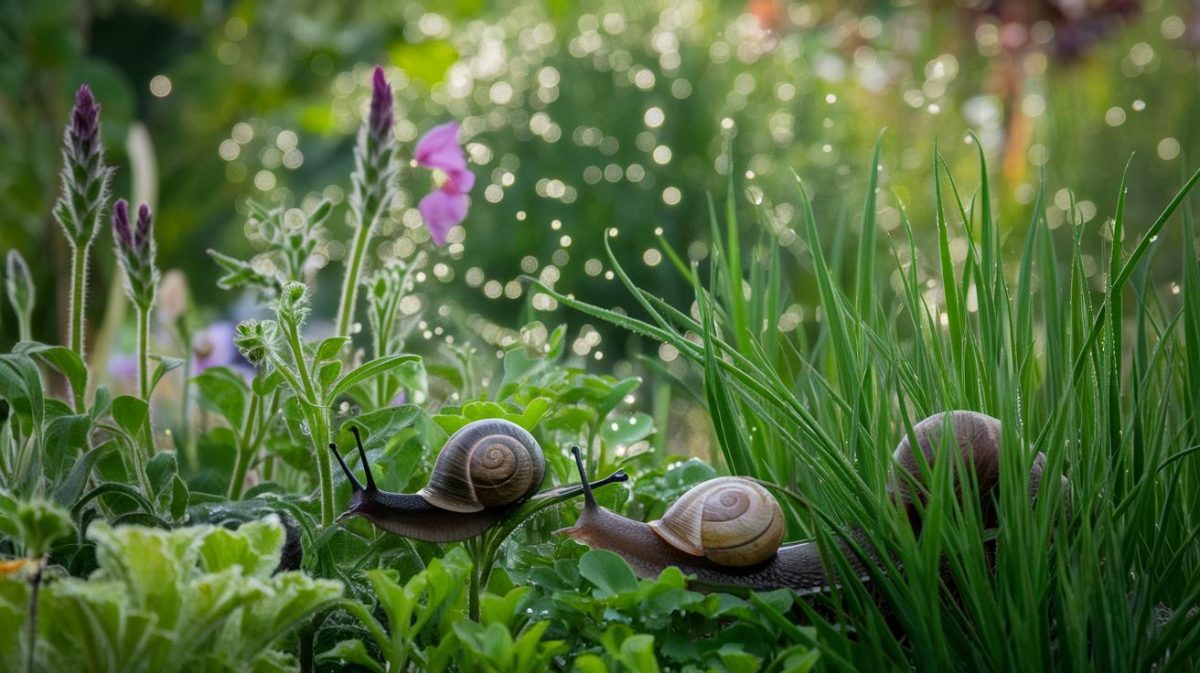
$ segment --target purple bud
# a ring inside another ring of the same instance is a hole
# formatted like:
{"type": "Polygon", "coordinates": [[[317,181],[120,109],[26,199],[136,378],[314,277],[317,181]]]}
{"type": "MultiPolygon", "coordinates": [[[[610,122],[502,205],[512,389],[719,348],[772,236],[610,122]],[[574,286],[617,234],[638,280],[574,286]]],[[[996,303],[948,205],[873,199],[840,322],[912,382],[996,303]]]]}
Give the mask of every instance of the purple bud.
{"type": "Polygon", "coordinates": [[[139,206],[137,223],[134,233],[134,247],[139,253],[143,251],[150,237],[152,224],[150,207],[145,203],[143,203],[139,206]]]}
{"type": "Polygon", "coordinates": [[[119,246],[125,250],[130,250],[133,246],[133,237],[130,226],[128,206],[128,202],[124,199],[118,199],[114,205],[112,220],[114,235],[119,246]]]}
{"type": "Polygon", "coordinates": [[[368,120],[370,132],[377,142],[385,139],[391,132],[393,124],[393,95],[390,85],[386,79],[382,68],[377,65],[374,70],[372,84],[372,95],[368,120]]]}
{"type": "Polygon", "coordinates": [[[82,157],[89,156],[96,145],[99,132],[99,124],[100,106],[96,101],[88,85],[83,83],[77,91],[75,104],[71,116],[71,133],[78,144],[82,157]]]}

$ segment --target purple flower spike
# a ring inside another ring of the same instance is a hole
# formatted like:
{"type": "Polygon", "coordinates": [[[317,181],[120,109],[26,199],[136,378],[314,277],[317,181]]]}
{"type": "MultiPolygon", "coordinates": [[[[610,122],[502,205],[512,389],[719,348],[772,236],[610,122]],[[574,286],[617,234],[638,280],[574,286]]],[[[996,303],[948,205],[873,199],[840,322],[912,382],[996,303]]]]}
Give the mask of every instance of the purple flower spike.
{"type": "Polygon", "coordinates": [[[153,239],[151,211],[145,203],[141,204],[138,210],[136,223],[131,227],[128,201],[120,199],[114,204],[112,220],[113,232],[115,244],[114,251],[125,272],[125,287],[127,295],[134,304],[141,308],[147,309],[152,306],[156,295],[159,272],[155,264],[155,247],[153,239]]]}
{"type": "Polygon", "coordinates": [[[143,203],[139,206],[137,223],[133,238],[134,249],[140,254],[144,250],[146,245],[150,238],[152,224],[150,207],[147,204],[143,203]]]}
{"type": "Polygon", "coordinates": [[[112,221],[114,233],[116,239],[119,247],[130,251],[133,247],[133,238],[130,226],[129,216],[128,203],[125,199],[120,199],[115,202],[113,212],[112,221]]]}
{"type": "Polygon", "coordinates": [[[448,231],[465,219],[469,205],[468,195],[475,183],[475,175],[468,167],[465,153],[458,140],[460,126],[458,122],[451,122],[434,127],[419,140],[413,155],[418,165],[443,173],[442,179],[434,191],[422,198],[417,206],[436,246],[444,245],[448,231]]]}
{"type": "Polygon", "coordinates": [[[391,133],[394,116],[393,112],[394,106],[392,89],[385,76],[382,67],[376,66],[374,70],[372,84],[372,95],[368,120],[368,124],[372,135],[377,142],[381,142],[391,133]]]}
{"type": "Polygon", "coordinates": [[[84,156],[89,156],[94,151],[99,133],[99,124],[100,106],[96,101],[88,84],[82,84],[77,91],[75,105],[72,111],[71,118],[70,132],[74,137],[84,156]]]}
{"type": "Polygon", "coordinates": [[[88,86],[84,84],[79,87],[63,136],[62,193],[54,207],[54,214],[74,248],[88,248],[100,230],[108,202],[108,182],[113,169],[105,164],[100,129],[100,107],[88,86]]]}

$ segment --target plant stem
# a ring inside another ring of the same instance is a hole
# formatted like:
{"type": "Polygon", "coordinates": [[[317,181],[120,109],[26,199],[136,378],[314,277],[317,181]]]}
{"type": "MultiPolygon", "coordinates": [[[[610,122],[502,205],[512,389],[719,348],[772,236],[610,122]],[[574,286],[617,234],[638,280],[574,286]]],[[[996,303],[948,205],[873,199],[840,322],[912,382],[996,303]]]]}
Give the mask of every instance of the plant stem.
{"type": "Polygon", "coordinates": [[[318,479],[321,507],[321,521],[323,527],[330,527],[334,522],[334,508],[332,478],[330,459],[327,447],[329,440],[329,433],[327,415],[327,410],[323,407],[309,409],[309,424],[314,450],[314,456],[318,470],[318,479]]]}
{"type": "Polygon", "coordinates": [[[482,549],[478,540],[474,540],[467,548],[472,559],[472,567],[470,573],[470,580],[468,598],[468,616],[471,621],[480,622],[480,595],[481,553],[482,549]]]}
{"type": "Polygon", "coordinates": [[[240,500],[247,471],[257,449],[257,444],[253,442],[251,436],[257,420],[260,404],[260,396],[252,393],[251,404],[239,443],[234,471],[228,487],[227,496],[229,500],[240,500]]]}
{"type": "Polygon", "coordinates": [[[149,321],[150,311],[149,307],[137,307],[136,315],[137,331],[137,351],[138,385],[139,397],[145,401],[147,405],[146,416],[144,428],[144,439],[148,456],[153,456],[155,452],[153,429],[151,420],[148,346],[149,342],[149,321]]]}
{"type": "Polygon", "coordinates": [[[23,311],[18,311],[17,315],[18,321],[18,333],[20,341],[32,341],[31,330],[31,319],[30,315],[23,311]]]}
{"type": "Polygon", "coordinates": [[[138,307],[136,316],[137,326],[137,350],[138,384],[139,396],[148,403],[150,395],[148,346],[149,338],[149,308],[138,307]]]}
{"type": "Polygon", "coordinates": [[[37,567],[30,579],[31,589],[28,613],[26,673],[33,673],[35,669],[37,633],[38,607],[38,601],[42,577],[45,566],[45,557],[37,558],[37,567]]]}
{"type": "Polygon", "coordinates": [[[328,424],[328,409],[320,392],[314,385],[303,350],[297,325],[282,321],[282,327],[299,376],[303,395],[301,400],[313,443],[314,459],[318,469],[318,479],[321,508],[321,520],[323,528],[331,526],[334,520],[332,477],[330,458],[326,449],[329,437],[328,424]]]}
{"type": "Polygon", "coordinates": [[[80,359],[84,359],[84,332],[83,325],[86,297],[86,278],[88,258],[90,250],[90,244],[82,245],[72,242],[72,266],[73,270],[71,283],[70,326],[69,347],[79,355],[80,359]]]}
{"type": "Polygon", "coordinates": [[[363,258],[370,238],[373,222],[360,221],[357,228],[349,261],[344,279],[336,327],[335,335],[342,336],[350,336],[350,328],[354,313],[363,258]]]}

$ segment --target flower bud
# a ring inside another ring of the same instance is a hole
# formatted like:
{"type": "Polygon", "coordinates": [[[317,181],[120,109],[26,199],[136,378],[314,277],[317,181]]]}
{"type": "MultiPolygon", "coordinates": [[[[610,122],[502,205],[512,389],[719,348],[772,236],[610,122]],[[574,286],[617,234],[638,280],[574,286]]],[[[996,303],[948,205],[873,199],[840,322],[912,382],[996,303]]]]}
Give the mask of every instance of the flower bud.
{"type": "Polygon", "coordinates": [[[263,363],[276,349],[278,342],[278,325],[275,321],[267,320],[261,321],[249,320],[238,324],[234,341],[235,346],[244,358],[256,367],[263,363]]]}
{"type": "Polygon", "coordinates": [[[18,317],[27,320],[32,312],[36,298],[36,289],[28,265],[16,249],[8,251],[6,269],[6,289],[8,298],[14,310],[18,317]]]}
{"type": "Polygon", "coordinates": [[[151,211],[144,202],[139,208],[136,222],[131,225],[127,200],[121,199],[114,204],[112,220],[113,232],[115,244],[114,251],[125,272],[125,289],[130,301],[140,308],[147,309],[154,303],[159,276],[159,272],[155,264],[156,247],[153,237],[151,211]]]}
{"type": "Polygon", "coordinates": [[[352,174],[352,190],[350,196],[350,204],[355,226],[364,227],[373,227],[380,216],[389,206],[396,193],[395,178],[399,168],[396,158],[396,142],[392,130],[394,122],[394,106],[391,88],[382,69],[377,66],[373,73],[371,102],[366,123],[360,128],[355,153],[355,168],[352,174]]]}
{"type": "Polygon", "coordinates": [[[275,307],[279,321],[288,325],[299,327],[303,324],[310,310],[309,293],[307,286],[301,282],[294,281],[286,283],[275,302],[275,307]]]}
{"type": "Polygon", "coordinates": [[[103,146],[100,135],[100,107],[87,85],[82,85],[76,95],[76,101],[64,134],[63,146],[62,191],[53,212],[73,247],[86,247],[91,244],[99,230],[100,221],[108,200],[108,183],[113,169],[105,164],[103,146]]]}

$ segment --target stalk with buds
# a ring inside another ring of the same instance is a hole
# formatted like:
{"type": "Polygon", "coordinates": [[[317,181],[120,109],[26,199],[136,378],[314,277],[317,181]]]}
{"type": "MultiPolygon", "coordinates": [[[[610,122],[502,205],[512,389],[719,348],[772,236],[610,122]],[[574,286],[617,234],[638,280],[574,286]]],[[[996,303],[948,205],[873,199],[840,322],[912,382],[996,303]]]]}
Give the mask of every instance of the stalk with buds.
{"type": "Polygon", "coordinates": [[[352,191],[350,200],[355,236],[348,256],[335,332],[338,336],[350,336],[363,263],[368,244],[377,222],[390,205],[396,194],[395,180],[398,170],[396,155],[396,143],[393,133],[393,100],[391,88],[381,67],[376,67],[373,74],[371,103],[367,123],[360,128],[355,153],[355,167],[352,177],[352,191]]]}
{"type": "Polygon", "coordinates": [[[10,250],[7,256],[5,285],[8,298],[17,317],[19,341],[28,341],[32,339],[31,334],[32,313],[36,298],[36,289],[28,265],[20,253],[15,250],[10,250]]]}
{"type": "Polygon", "coordinates": [[[54,216],[61,226],[71,247],[72,264],[69,347],[83,358],[85,349],[83,322],[85,313],[87,268],[90,249],[100,228],[100,222],[108,200],[108,185],[113,169],[105,164],[103,146],[100,136],[100,107],[87,85],[82,85],[77,92],[75,104],[64,133],[62,181],[62,192],[53,210],[54,216]]]}
{"type": "Polygon", "coordinates": [[[147,204],[141,204],[138,209],[136,222],[131,223],[128,202],[121,198],[114,206],[112,220],[115,254],[125,273],[125,292],[137,312],[137,334],[139,395],[145,400],[149,399],[148,345],[150,313],[156,297],[159,274],[155,260],[156,253],[151,212],[147,204]]]}

